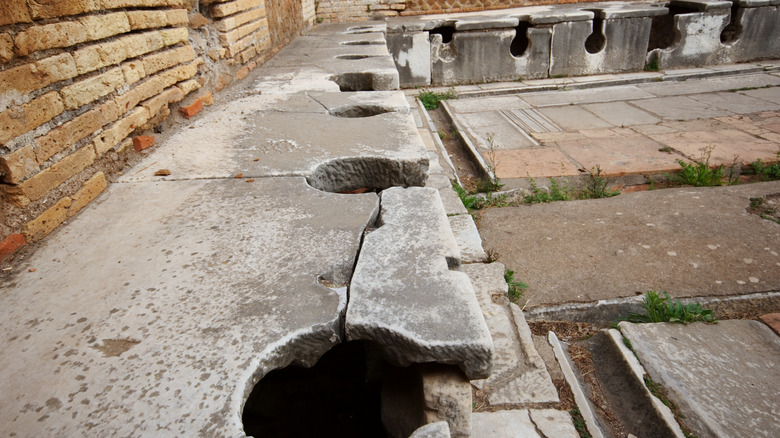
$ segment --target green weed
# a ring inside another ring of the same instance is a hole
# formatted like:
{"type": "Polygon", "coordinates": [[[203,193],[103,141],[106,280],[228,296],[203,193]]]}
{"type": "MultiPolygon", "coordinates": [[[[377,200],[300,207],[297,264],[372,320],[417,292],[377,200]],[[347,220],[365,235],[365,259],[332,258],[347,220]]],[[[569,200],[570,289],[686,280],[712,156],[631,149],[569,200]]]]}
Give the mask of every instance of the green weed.
{"type": "Polygon", "coordinates": [[[456,96],[454,88],[450,88],[447,92],[443,93],[439,93],[423,89],[417,96],[423,104],[426,110],[433,110],[439,107],[441,101],[449,99],[455,98],[456,96]]]}
{"type": "Polygon", "coordinates": [[[669,177],[670,181],[676,183],[683,185],[690,185],[698,187],[713,186],[718,186],[722,185],[725,169],[723,165],[713,168],[709,165],[712,148],[708,148],[700,159],[693,162],[695,163],[687,163],[679,159],[676,160],[682,168],[680,172],[669,177]]]}
{"type": "Polygon", "coordinates": [[[623,320],[635,323],[645,323],[664,322],[681,323],[685,324],[698,321],[702,322],[711,323],[717,322],[713,311],[709,309],[704,309],[699,303],[691,303],[684,305],[678,300],[671,298],[667,292],[663,291],[663,296],[655,291],[648,291],[645,296],[642,304],[646,313],[633,313],[623,320]]]}
{"type": "Polygon", "coordinates": [[[469,210],[474,209],[480,200],[479,198],[468,194],[465,188],[461,187],[456,181],[452,181],[452,185],[453,189],[458,195],[461,201],[465,207],[469,210]]]}
{"type": "Polygon", "coordinates": [[[472,193],[468,193],[465,188],[459,185],[457,182],[453,181],[452,186],[463,204],[469,211],[474,210],[478,210],[490,207],[505,207],[509,205],[507,201],[507,196],[503,194],[497,195],[493,195],[493,193],[488,193],[484,196],[476,196],[472,193]]]}
{"type": "Polygon", "coordinates": [[[659,60],[657,56],[655,56],[645,65],[644,70],[647,71],[657,72],[660,71],[660,65],[659,60]]]}
{"type": "MultiPolygon", "coordinates": [[[[760,175],[762,179],[767,180],[780,180],[780,163],[777,162],[770,165],[766,165],[759,158],[757,161],[751,164],[751,166],[757,175],[760,175]]],[[[780,153],[778,153],[778,158],[780,158],[780,153]]]]}
{"type": "Polygon", "coordinates": [[[601,170],[599,165],[597,165],[594,170],[589,171],[590,178],[587,186],[581,197],[585,199],[592,199],[613,197],[619,195],[620,191],[616,189],[610,191],[607,187],[607,179],[601,176],[601,170]]]}
{"type": "Polygon", "coordinates": [[[645,385],[654,397],[655,397],[671,410],[685,437],[688,438],[698,438],[695,434],[683,424],[682,420],[686,418],[679,408],[669,397],[665,388],[653,380],[649,375],[645,375],[643,378],[645,385]]]}
{"type": "Polygon", "coordinates": [[[575,408],[569,411],[572,418],[575,428],[579,434],[580,438],[592,438],[587,429],[587,427],[579,409],[575,408]]]}
{"type": "Polygon", "coordinates": [[[519,281],[515,281],[514,276],[514,271],[505,268],[504,278],[508,285],[508,297],[513,303],[517,303],[521,299],[523,295],[523,290],[528,288],[529,286],[525,283],[519,281]]]}
{"type": "Polygon", "coordinates": [[[530,178],[530,194],[524,195],[524,201],[526,204],[547,203],[555,201],[566,201],[571,199],[571,193],[564,179],[563,183],[559,183],[557,179],[551,177],[549,191],[539,188],[533,178],[530,178]]]}

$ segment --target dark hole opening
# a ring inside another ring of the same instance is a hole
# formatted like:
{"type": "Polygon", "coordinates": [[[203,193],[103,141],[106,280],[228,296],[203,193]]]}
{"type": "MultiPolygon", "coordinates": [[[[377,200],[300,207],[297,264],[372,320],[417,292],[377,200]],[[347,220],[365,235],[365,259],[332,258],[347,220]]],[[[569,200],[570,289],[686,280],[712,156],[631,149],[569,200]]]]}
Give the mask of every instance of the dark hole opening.
{"type": "Polygon", "coordinates": [[[386,43],[379,41],[373,41],[361,40],[359,41],[350,41],[339,43],[342,45],[382,45],[386,43]]]}
{"type": "Polygon", "coordinates": [[[736,0],[732,4],[729,24],[724,28],[720,36],[721,43],[731,43],[737,40],[741,35],[742,31],[742,27],[737,21],[737,17],[739,10],[739,4],[736,0]]]}
{"type": "Polygon", "coordinates": [[[337,59],[354,60],[360,60],[374,57],[378,57],[373,55],[355,54],[347,54],[345,55],[337,55],[336,57],[337,59]]]}
{"type": "Polygon", "coordinates": [[[530,23],[521,21],[516,29],[516,34],[511,43],[510,48],[510,52],[512,56],[517,57],[521,57],[525,53],[528,48],[529,44],[529,40],[527,35],[527,31],[530,27],[530,23]]]}
{"type": "Polygon", "coordinates": [[[586,51],[592,54],[600,52],[605,46],[606,42],[606,38],[603,31],[604,21],[599,15],[599,10],[594,11],[593,28],[591,35],[586,39],[585,44],[586,51]]]}
{"type": "Polygon", "coordinates": [[[332,79],[339,85],[340,91],[344,92],[347,91],[373,91],[373,76],[371,73],[363,72],[352,72],[339,75],[332,79]]]}
{"type": "Polygon", "coordinates": [[[442,36],[442,43],[447,44],[451,42],[454,34],[455,30],[454,26],[442,26],[433,29],[429,32],[431,36],[437,34],[442,36]]]}
{"type": "Polygon", "coordinates": [[[659,49],[667,49],[679,41],[680,37],[679,33],[675,27],[675,21],[674,16],[681,14],[693,13],[698,12],[696,9],[670,5],[668,8],[670,12],[666,15],[653,17],[652,21],[648,51],[659,49]]]}
{"type": "Polygon", "coordinates": [[[336,346],[327,353],[311,368],[304,368],[292,365],[269,373],[257,383],[246,402],[242,417],[245,432],[248,436],[281,438],[322,437],[332,436],[342,438],[387,437],[381,416],[382,368],[387,366],[371,348],[369,344],[361,342],[348,342],[336,346]]]}
{"type": "Polygon", "coordinates": [[[331,116],[347,118],[361,118],[370,117],[390,112],[392,111],[392,109],[376,105],[351,105],[353,106],[348,106],[336,108],[328,112],[331,116]]]}

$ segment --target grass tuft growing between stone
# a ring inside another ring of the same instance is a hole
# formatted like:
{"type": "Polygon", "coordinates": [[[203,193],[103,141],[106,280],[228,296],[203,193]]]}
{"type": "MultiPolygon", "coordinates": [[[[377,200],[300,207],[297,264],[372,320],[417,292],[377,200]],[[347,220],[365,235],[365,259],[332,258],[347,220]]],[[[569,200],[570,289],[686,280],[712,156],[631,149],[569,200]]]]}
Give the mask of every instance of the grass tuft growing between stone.
{"type": "Polygon", "coordinates": [[[679,300],[671,298],[668,292],[664,291],[662,295],[655,291],[648,291],[645,296],[642,303],[645,313],[632,313],[626,318],[622,320],[634,323],[645,323],[668,322],[686,324],[696,322],[717,323],[713,310],[705,309],[697,303],[682,304],[679,300]]]}
{"type": "Polygon", "coordinates": [[[455,98],[456,96],[454,88],[450,88],[447,92],[443,93],[439,93],[428,90],[423,89],[417,96],[423,104],[426,110],[433,110],[438,108],[441,102],[441,101],[449,99],[455,98]]]}
{"type": "Polygon", "coordinates": [[[519,281],[514,280],[514,271],[505,268],[504,278],[507,283],[508,287],[508,296],[511,302],[517,304],[522,297],[525,289],[529,287],[526,283],[519,281]]]}

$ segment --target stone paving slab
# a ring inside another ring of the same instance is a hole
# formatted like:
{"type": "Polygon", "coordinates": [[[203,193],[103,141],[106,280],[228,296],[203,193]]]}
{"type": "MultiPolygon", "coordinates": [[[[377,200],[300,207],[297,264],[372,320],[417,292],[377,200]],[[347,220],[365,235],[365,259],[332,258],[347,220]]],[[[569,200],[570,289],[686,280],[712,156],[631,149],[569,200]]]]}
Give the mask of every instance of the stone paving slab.
{"type": "Polygon", "coordinates": [[[158,434],[226,436],[242,436],[241,408],[253,385],[268,371],[286,366],[292,360],[310,365],[341,339],[341,326],[346,304],[346,288],[365,227],[374,221],[380,205],[376,194],[340,195],[321,192],[309,187],[303,178],[272,178],[248,183],[236,180],[116,184],[64,228],[52,234],[32,256],[26,259],[0,297],[0,326],[4,335],[4,353],[0,358],[4,384],[0,396],[2,434],[66,436],[148,436],[158,434]]]}
{"type": "Polygon", "coordinates": [[[697,323],[687,325],[663,323],[657,324],[640,324],[620,323],[620,329],[630,341],[648,374],[668,391],[670,397],[680,408],[685,417],[684,423],[700,437],[776,437],[780,428],[777,412],[780,408],[780,369],[776,366],[780,359],[780,338],[762,323],[756,321],[728,320],[712,325],[697,323]]]}
{"type": "Polygon", "coordinates": [[[688,131],[654,135],[653,139],[680,152],[690,159],[700,161],[706,158],[709,152],[711,165],[739,163],[748,164],[760,159],[766,160],[778,151],[778,144],[735,129],[725,129],[723,130],[695,131],[688,131]]]}
{"type": "Polygon", "coordinates": [[[667,120],[687,120],[727,116],[733,114],[731,111],[724,110],[709,104],[689,98],[685,96],[670,96],[650,99],[631,101],[631,104],[667,120]]]}
{"type": "Polygon", "coordinates": [[[263,95],[246,97],[205,115],[171,137],[166,146],[151,153],[146,168],[128,173],[121,180],[125,182],[158,180],[154,173],[160,169],[168,169],[172,174],[166,180],[243,177],[254,178],[277,176],[303,176],[320,188],[331,191],[353,190],[362,187],[382,188],[394,185],[420,185],[425,181],[428,164],[428,156],[408,107],[401,112],[386,112],[370,117],[347,118],[328,114],[328,110],[346,112],[353,101],[356,112],[363,108],[398,109],[402,104],[403,94],[398,91],[385,94],[368,94],[356,93],[348,97],[320,93],[303,97],[285,98],[263,95]]]}
{"type": "Polygon", "coordinates": [[[620,86],[604,89],[592,89],[543,92],[530,95],[522,95],[521,99],[526,102],[535,107],[553,106],[562,105],[593,103],[651,98],[656,97],[651,93],[643,90],[635,86],[620,86]]]}
{"type": "Polygon", "coordinates": [[[625,102],[611,102],[609,103],[604,103],[584,105],[581,107],[583,108],[614,126],[627,126],[649,124],[654,124],[662,121],[649,113],[641,110],[625,102]]]}
{"type": "MultiPolygon", "coordinates": [[[[672,96],[727,91],[745,88],[764,87],[771,85],[780,85],[780,78],[770,74],[763,73],[710,78],[703,80],[667,81],[656,82],[636,85],[636,87],[657,96],[672,96]]],[[[686,73],[686,70],[670,70],[669,73],[676,72],[680,74],[686,73]]]]}
{"type": "Polygon", "coordinates": [[[550,147],[497,151],[495,152],[496,170],[496,176],[500,179],[535,177],[572,176],[579,175],[578,166],[558,149],[550,147]]]}
{"type": "Polygon", "coordinates": [[[564,141],[555,143],[558,148],[573,159],[586,170],[595,169],[598,165],[602,170],[605,176],[618,176],[651,172],[656,173],[676,171],[680,166],[675,160],[680,157],[659,150],[663,145],[650,139],[635,134],[627,136],[614,136],[583,140],[564,141]]]}
{"type": "Polygon", "coordinates": [[[481,213],[480,230],[484,249],[498,251],[503,263],[516,272],[514,277],[530,285],[525,294],[529,308],[554,303],[588,302],[619,297],[631,297],[649,290],[666,290],[675,297],[743,295],[780,289],[780,226],[747,212],[751,198],[780,192],[780,181],[747,185],[716,188],[683,188],[623,194],[610,199],[560,202],[538,205],[489,209],[481,213]]]}
{"type": "Polygon", "coordinates": [[[472,437],[477,438],[542,438],[546,437],[567,438],[576,438],[580,436],[574,427],[571,418],[567,412],[550,409],[542,410],[519,410],[488,412],[477,412],[472,415],[472,437]]]}

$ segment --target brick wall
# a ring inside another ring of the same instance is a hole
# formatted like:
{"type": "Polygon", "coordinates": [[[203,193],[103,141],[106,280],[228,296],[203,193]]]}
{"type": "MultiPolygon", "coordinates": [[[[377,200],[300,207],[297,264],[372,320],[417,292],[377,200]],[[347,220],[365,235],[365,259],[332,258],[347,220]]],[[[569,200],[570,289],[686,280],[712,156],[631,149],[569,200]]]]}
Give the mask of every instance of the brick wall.
{"type": "Polygon", "coordinates": [[[398,16],[402,11],[406,10],[409,0],[319,0],[316,4],[316,12],[318,20],[326,22],[346,22],[363,21],[371,19],[380,19],[386,17],[398,16]]]}
{"type": "Polygon", "coordinates": [[[266,0],[0,0],[0,259],[24,244],[41,239],[99,195],[106,187],[112,176],[139,156],[139,150],[154,143],[137,140],[133,149],[133,139],[165,122],[195,115],[202,105],[212,102],[212,94],[243,78],[315,19],[312,0],[274,0],[285,5],[274,12],[280,25],[276,30],[269,28],[266,0]]]}

